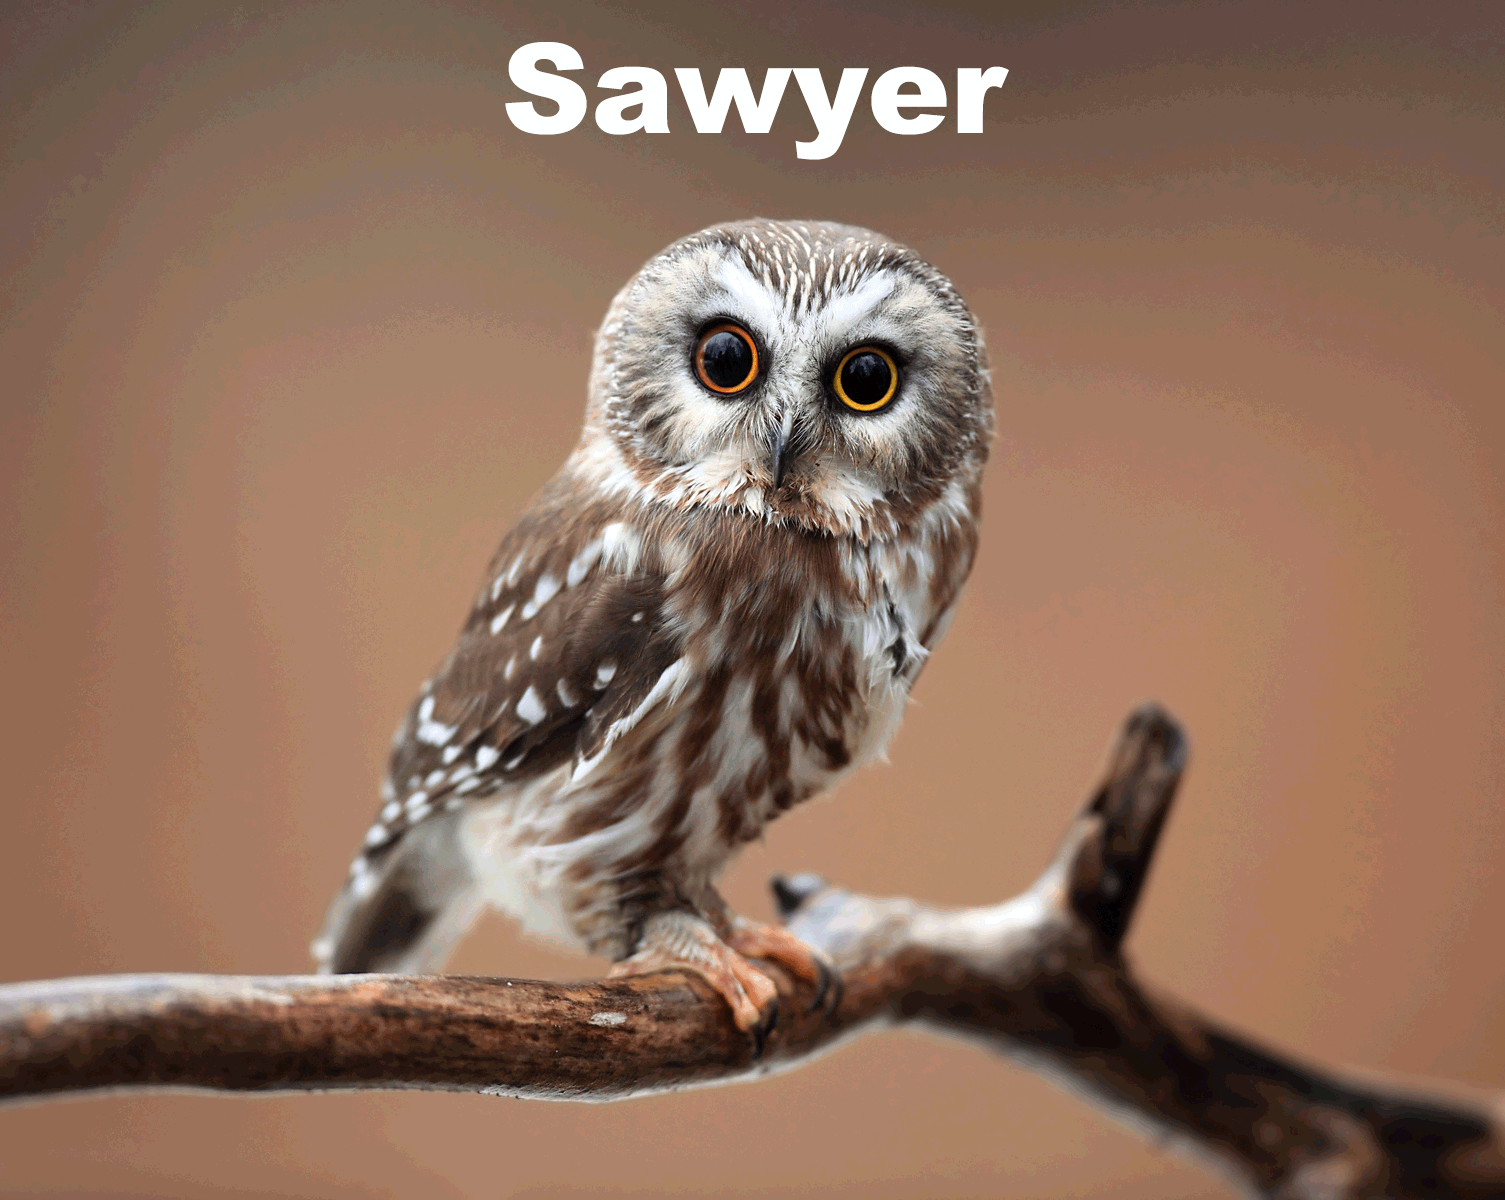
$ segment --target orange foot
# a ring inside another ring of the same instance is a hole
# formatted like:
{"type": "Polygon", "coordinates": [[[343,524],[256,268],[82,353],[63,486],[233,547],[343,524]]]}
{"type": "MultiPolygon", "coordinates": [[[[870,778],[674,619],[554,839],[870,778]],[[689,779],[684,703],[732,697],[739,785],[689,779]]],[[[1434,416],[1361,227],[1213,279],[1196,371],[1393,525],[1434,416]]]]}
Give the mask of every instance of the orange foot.
{"type": "Polygon", "coordinates": [[[644,923],[640,947],[633,955],[615,964],[609,973],[612,978],[669,970],[688,970],[700,975],[728,1001],[736,1026],[753,1036],[759,1054],[778,1017],[777,989],[772,981],[719,937],[710,923],[698,914],[679,910],[651,914],[644,923]]]}
{"type": "Polygon", "coordinates": [[[830,1011],[839,1005],[842,991],[840,977],[826,956],[792,934],[785,927],[758,924],[737,918],[727,941],[731,948],[746,957],[764,959],[779,964],[797,979],[811,986],[815,993],[810,1009],[830,1011]]]}

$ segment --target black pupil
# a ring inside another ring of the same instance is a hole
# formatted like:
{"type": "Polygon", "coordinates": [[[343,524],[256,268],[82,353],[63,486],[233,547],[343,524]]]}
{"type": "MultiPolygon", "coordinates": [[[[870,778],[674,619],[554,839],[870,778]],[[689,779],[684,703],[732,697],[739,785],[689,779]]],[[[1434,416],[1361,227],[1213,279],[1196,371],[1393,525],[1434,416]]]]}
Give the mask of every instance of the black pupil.
{"type": "Polygon", "coordinates": [[[875,404],[882,400],[888,392],[892,381],[891,370],[884,358],[870,350],[853,355],[841,368],[840,382],[845,395],[854,403],[865,406],[875,404]]]}
{"type": "Polygon", "coordinates": [[[730,331],[722,330],[711,335],[704,344],[702,351],[702,363],[706,377],[717,387],[728,389],[739,388],[747,379],[753,367],[753,355],[751,347],[744,338],[730,331]]]}

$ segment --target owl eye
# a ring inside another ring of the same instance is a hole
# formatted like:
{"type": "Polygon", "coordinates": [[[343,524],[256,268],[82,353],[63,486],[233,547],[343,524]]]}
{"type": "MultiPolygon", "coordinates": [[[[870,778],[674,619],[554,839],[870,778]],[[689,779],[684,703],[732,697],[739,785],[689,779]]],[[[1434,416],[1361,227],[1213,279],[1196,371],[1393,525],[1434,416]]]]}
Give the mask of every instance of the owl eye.
{"type": "Polygon", "coordinates": [[[850,409],[860,412],[873,412],[883,408],[891,401],[897,389],[899,371],[893,359],[887,352],[876,346],[860,346],[849,351],[841,360],[834,374],[832,385],[837,397],[850,409]]]}
{"type": "Polygon", "coordinates": [[[700,337],[695,349],[694,364],[698,378],[709,389],[723,395],[741,392],[756,379],[759,367],[758,353],[750,334],[738,325],[726,323],[709,328],[700,337]]]}

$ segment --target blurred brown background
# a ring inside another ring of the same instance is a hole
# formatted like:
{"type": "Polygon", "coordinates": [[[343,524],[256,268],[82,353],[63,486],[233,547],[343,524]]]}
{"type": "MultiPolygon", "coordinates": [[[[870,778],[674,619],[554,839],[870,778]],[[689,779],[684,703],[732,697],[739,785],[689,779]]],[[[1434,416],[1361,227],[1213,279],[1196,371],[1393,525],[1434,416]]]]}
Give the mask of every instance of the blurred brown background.
{"type": "MultiPolygon", "coordinates": [[[[804,215],[867,224],[914,245],[953,276],[989,331],[1000,416],[981,563],[954,631],[927,671],[887,766],[779,823],[728,879],[734,904],[762,915],[770,870],[814,868],[857,888],[960,904],[997,900],[1032,880],[1092,779],[1110,731],[1132,703],[1157,697],[1188,724],[1194,760],[1130,945],[1149,978],[1280,1048],[1326,1060],[1483,1084],[1505,1084],[1502,783],[1505,779],[1505,393],[1502,12],[1495,5],[1017,5],[990,15],[939,6],[772,11],[746,0],[626,9],[564,0],[522,7],[429,3],[32,5],[4,19],[0,382],[1,976],[14,979],[118,971],[293,972],[370,818],[388,736],[416,686],[447,649],[495,540],[575,440],[593,327],[626,275],[673,238],[725,217],[804,215]],[[531,40],[563,40],[583,53],[588,85],[609,66],[841,65],[1008,66],[982,136],[883,134],[862,103],[838,155],[812,164],[793,156],[811,126],[793,86],[771,135],[695,135],[671,85],[671,135],[528,137],[506,121],[508,55],[531,40]]],[[[764,1083],[596,1108],[434,1095],[246,1099],[128,1095],[0,1112],[0,1191],[7,1195],[604,1196],[673,1192],[812,1197],[1215,1197],[1225,1185],[1020,1070],[949,1042],[891,1033],[764,1083]]],[[[493,919],[458,954],[458,970],[578,978],[599,964],[524,942],[493,919]]]]}

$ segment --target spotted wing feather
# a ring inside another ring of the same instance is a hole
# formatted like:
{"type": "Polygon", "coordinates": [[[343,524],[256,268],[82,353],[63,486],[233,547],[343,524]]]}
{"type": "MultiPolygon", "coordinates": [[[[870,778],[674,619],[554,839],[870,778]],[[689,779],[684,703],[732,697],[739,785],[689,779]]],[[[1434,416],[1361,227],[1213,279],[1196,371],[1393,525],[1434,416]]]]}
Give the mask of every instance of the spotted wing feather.
{"type": "Polygon", "coordinates": [[[678,637],[663,620],[663,579],[634,561],[632,572],[620,571],[600,549],[602,521],[577,523],[574,537],[550,543],[533,536],[537,520],[525,520],[502,544],[487,583],[450,656],[423,689],[397,732],[381,809],[316,947],[326,970],[409,969],[437,964],[447,946],[430,945],[440,930],[448,941],[461,932],[476,908],[465,900],[474,883],[456,870],[462,855],[430,843],[455,838],[454,823],[470,803],[518,789],[572,760],[589,767],[653,695],[680,650],[678,637]]]}

